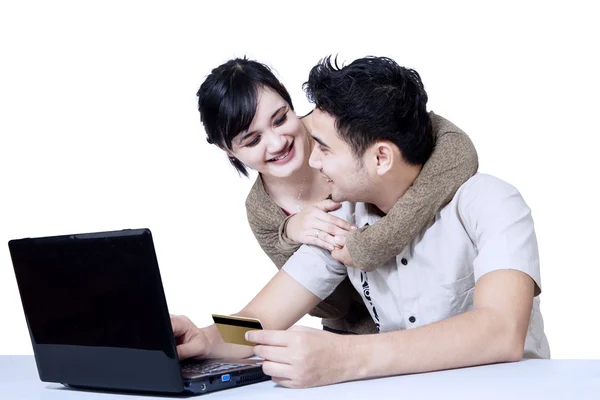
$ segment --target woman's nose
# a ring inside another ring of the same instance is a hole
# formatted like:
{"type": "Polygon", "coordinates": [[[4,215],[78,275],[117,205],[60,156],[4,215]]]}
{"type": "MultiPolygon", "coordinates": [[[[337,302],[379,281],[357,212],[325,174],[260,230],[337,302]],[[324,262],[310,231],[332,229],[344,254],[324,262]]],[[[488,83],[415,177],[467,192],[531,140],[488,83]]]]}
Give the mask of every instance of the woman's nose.
{"type": "Polygon", "coordinates": [[[287,142],[284,136],[273,132],[266,133],[267,147],[267,151],[271,154],[276,155],[284,151],[286,146],[287,142]]]}

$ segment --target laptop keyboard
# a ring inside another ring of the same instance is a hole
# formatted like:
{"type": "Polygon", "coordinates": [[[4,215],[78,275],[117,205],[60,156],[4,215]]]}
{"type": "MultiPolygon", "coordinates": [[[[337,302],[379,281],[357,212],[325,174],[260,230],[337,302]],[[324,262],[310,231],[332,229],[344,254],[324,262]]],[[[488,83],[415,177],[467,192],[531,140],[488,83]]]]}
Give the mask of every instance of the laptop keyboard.
{"type": "Polygon", "coordinates": [[[226,370],[237,369],[242,367],[253,366],[248,364],[226,363],[216,363],[212,364],[191,364],[185,365],[181,367],[182,372],[197,374],[201,375],[218,373],[226,370]]]}

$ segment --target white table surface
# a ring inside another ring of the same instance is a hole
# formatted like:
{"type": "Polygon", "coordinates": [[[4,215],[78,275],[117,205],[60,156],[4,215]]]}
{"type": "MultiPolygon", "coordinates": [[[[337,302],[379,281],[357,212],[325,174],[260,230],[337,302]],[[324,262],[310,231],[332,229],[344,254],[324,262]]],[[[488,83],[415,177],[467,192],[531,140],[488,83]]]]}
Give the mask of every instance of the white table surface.
{"type": "MultiPolygon", "coordinates": [[[[210,399],[294,399],[298,398],[338,400],[347,399],[375,400],[386,399],[474,399],[478,400],[499,399],[570,399],[591,399],[600,400],[600,360],[528,360],[515,363],[493,365],[429,373],[352,382],[310,389],[287,389],[276,385],[271,381],[199,396],[210,399]]],[[[39,380],[33,356],[0,356],[0,400],[45,399],[49,400],[110,399],[147,399],[168,397],[71,390],[59,384],[44,383],[39,380]]]]}

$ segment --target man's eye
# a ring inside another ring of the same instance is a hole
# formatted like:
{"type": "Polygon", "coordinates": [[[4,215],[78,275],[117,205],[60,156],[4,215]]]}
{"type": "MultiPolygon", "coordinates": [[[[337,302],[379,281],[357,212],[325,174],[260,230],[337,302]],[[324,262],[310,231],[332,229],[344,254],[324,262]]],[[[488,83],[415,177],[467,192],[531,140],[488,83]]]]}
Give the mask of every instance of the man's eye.
{"type": "Polygon", "coordinates": [[[283,124],[287,119],[287,113],[280,118],[275,121],[275,126],[279,126],[283,124]]]}
{"type": "Polygon", "coordinates": [[[259,135],[257,135],[252,141],[246,144],[247,147],[252,147],[258,144],[260,141],[261,136],[259,135]]]}

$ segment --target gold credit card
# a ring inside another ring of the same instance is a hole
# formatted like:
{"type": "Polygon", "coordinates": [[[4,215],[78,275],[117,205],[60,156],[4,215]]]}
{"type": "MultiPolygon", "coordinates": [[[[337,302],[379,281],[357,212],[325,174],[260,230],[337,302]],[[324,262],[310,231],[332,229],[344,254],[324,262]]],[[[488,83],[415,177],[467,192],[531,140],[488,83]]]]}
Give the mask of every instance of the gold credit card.
{"type": "Polygon", "coordinates": [[[228,316],[215,314],[211,314],[216,326],[225,342],[242,345],[253,346],[257,344],[246,341],[245,336],[245,332],[252,330],[262,330],[263,328],[261,323],[258,319],[234,316],[228,316]]]}

